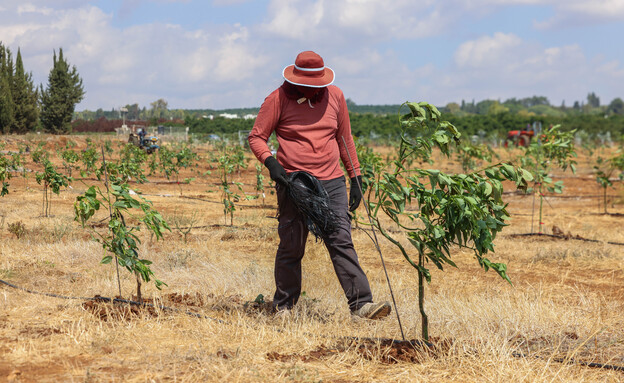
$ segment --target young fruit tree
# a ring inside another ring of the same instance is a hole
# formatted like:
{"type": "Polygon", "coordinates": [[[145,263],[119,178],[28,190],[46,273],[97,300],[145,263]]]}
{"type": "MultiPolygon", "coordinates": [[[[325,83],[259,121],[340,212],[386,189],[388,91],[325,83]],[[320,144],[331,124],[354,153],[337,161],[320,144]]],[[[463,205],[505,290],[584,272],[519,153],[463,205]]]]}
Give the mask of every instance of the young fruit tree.
{"type": "Polygon", "coordinates": [[[613,182],[611,178],[618,174],[619,180],[624,180],[624,153],[605,159],[599,156],[596,161],[594,168],[596,175],[596,181],[601,186],[603,193],[603,213],[608,215],[607,208],[607,191],[608,187],[613,187],[613,182]]]}
{"type": "Polygon", "coordinates": [[[52,163],[48,159],[43,163],[44,169],[42,173],[36,173],[35,177],[38,184],[43,184],[43,216],[47,218],[50,214],[50,191],[55,194],[59,195],[61,187],[67,187],[72,180],[72,178],[59,173],[52,163]]]}
{"type": "Polygon", "coordinates": [[[237,169],[244,165],[244,158],[242,161],[241,157],[235,154],[237,149],[235,148],[224,146],[220,156],[216,160],[218,164],[221,182],[220,187],[222,191],[222,200],[224,208],[224,215],[226,225],[227,223],[227,217],[230,216],[230,226],[233,226],[233,216],[236,209],[235,203],[239,201],[242,198],[248,200],[254,197],[245,195],[242,186],[244,185],[240,182],[235,182],[231,180],[233,174],[237,169]],[[239,192],[240,192],[244,195],[241,196],[231,189],[231,185],[236,186],[239,192]]]}
{"type": "MultiPolygon", "coordinates": [[[[107,253],[101,260],[101,264],[108,264],[115,260],[118,282],[119,294],[121,298],[121,284],[119,280],[119,266],[122,266],[135,275],[137,286],[137,301],[142,302],[142,281],[150,282],[154,275],[150,267],[151,261],[139,258],[139,250],[138,246],[141,242],[136,233],[140,230],[140,225],[143,224],[158,240],[162,238],[164,230],[171,230],[159,212],[153,209],[151,202],[142,197],[134,198],[131,194],[125,176],[109,178],[107,171],[107,161],[103,161],[105,191],[96,185],[89,187],[85,193],[77,198],[74,204],[75,220],[85,227],[88,220],[93,217],[103,204],[108,211],[108,232],[102,233],[91,227],[95,240],[101,244],[107,253]],[[128,224],[129,219],[138,223],[134,226],[128,224]]],[[[164,282],[154,278],[156,288],[160,289],[164,282]]]]}
{"type": "Polygon", "coordinates": [[[7,158],[4,155],[0,154],[0,197],[5,195],[9,193],[8,187],[10,186],[7,181],[12,177],[11,170],[11,161],[7,158]]]}
{"type": "Polygon", "coordinates": [[[80,173],[83,178],[96,171],[97,153],[97,149],[94,143],[89,139],[87,139],[87,147],[82,151],[80,155],[80,159],[83,164],[83,167],[80,173]]]}
{"type": "Polygon", "coordinates": [[[78,162],[80,158],[79,154],[70,148],[66,148],[59,152],[59,155],[62,160],[63,167],[65,168],[68,176],[72,178],[72,172],[75,166],[74,164],[78,162]]]}
{"type": "Polygon", "coordinates": [[[409,113],[399,117],[402,134],[397,156],[384,172],[375,174],[363,182],[370,184],[366,199],[372,226],[397,247],[404,257],[418,272],[418,302],[421,315],[421,332],[423,339],[429,340],[428,319],[424,304],[425,286],[424,281],[431,282],[429,262],[442,271],[445,265],[456,267],[451,254],[458,249],[468,249],[473,252],[478,263],[485,271],[492,269],[511,284],[505,264],[490,261],[485,254],[494,251],[494,239],[510,219],[503,199],[503,181],[512,181],[519,189],[525,189],[532,178],[530,172],[506,163],[498,163],[473,172],[461,174],[448,174],[436,169],[410,168],[405,164],[423,161],[430,158],[434,148],[438,148],[447,157],[451,143],[459,144],[460,134],[452,124],[440,119],[440,113],[434,106],[424,102],[409,102],[401,105],[409,107],[409,113]],[[381,222],[381,216],[386,216],[400,228],[405,240],[411,245],[411,250],[400,235],[385,229],[381,222]]]}
{"type": "Polygon", "coordinates": [[[460,162],[463,172],[467,172],[480,166],[481,162],[486,162],[488,163],[492,161],[494,157],[498,157],[494,151],[487,144],[481,144],[477,145],[467,141],[457,146],[457,158],[460,162]]]}
{"type": "MultiPolygon", "coordinates": [[[[534,188],[527,191],[532,192],[537,191],[539,198],[539,227],[538,232],[542,234],[543,218],[543,213],[544,191],[561,194],[564,186],[562,181],[558,181],[554,182],[550,174],[555,166],[565,171],[569,166],[574,174],[576,170],[576,162],[573,158],[577,156],[575,151],[574,142],[574,136],[575,130],[569,131],[560,131],[560,125],[555,125],[550,127],[545,131],[525,149],[525,153],[521,158],[521,163],[523,167],[531,171],[534,179],[534,188]]],[[[530,231],[533,232],[533,223],[530,231]]]]}
{"type": "Polygon", "coordinates": [[[256,198],[262,197],[262,204],[265,205],[265,185],[264,183],[265,177],[262,173],[264,167],[260,164],[256,164],[255,166],[256,172],[256,198]]]}
{"type": "MultiPolygon", "coordinates": [[[[360,169],[362,176],[362,189],[368,195],[363,197],[370,201],[372,188],[371,185],[378,183],[386,167],[386,163],[383,159],[382,156],[377,153],[371,148],[363,144],[357,139],[355,141],[357,155],[360,165],[360,169]]],[[[351,213],[356,227],[359,228],[359,222],[360,218],[357,209],[351,213]]]]}

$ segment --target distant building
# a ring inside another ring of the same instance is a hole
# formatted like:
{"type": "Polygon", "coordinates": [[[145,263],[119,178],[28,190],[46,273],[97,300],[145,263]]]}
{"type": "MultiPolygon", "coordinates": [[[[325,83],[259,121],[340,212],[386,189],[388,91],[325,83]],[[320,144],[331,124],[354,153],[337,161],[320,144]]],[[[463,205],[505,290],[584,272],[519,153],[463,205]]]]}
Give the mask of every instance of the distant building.
{"type": "Polygon", "coordinates": [[[218,116],[228,119],[236,119],[240,117],[236,114],[222,113],[218,116]]]}
{"type": "Polygon", "coordinates": [[[254,119],[258,116],[254,114],[247,114],[243,116],[243,119],[254,119]]]}

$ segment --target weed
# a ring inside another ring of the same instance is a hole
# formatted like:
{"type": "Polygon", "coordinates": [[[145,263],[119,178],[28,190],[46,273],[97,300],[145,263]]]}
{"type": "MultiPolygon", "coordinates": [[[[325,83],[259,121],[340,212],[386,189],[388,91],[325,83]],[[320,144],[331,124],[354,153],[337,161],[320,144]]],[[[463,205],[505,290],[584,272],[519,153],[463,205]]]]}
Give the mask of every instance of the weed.
{"type": "Polygon", "coordinates": [[[167,263],[171,269],[188,267],[189,263],[195,258],[195,254],[190,250],[179,250],[181,251],[176,251],[165,256],[167,263]]]}
{"type": "Polygon", "coordinates": [[[573,247],[575,248],[549,249],[539,249],[536,255],[532,259],[532,263],[543,263],[563,261],[571,259],[584,259],[601,260],[613,258],[615,256],[609,248],[602,248],[592,249],[573,247]]]}
{"type": "Polygon", "coordinates": [[[13,234],[18,239],[22,238],[23,236],[26,232],[26,228],[22,221],[18,221],[18,222],[11,223],[8,225],[8,229],[9,233],[13,234]]]}
{"type": "Polygon", "coordinates": [[[0,269],[0,279],[9,279],[13,277],[14,275],[15,274],[13,270],[7,269],[0,269]]]}
{"type": "Polygon", "coordinates": [[[59,223],[55,223],[52,227],[52,232],[51,230],[52,238],[53,240],[58,241],[62,240],[65,236],[71,233],[73,229],[71,223],[67,222],[57,222],[59,223]]]}
{"type": "Polygon", "coordinates": [[[61,220],[57,220],[52,223],[44,222],[46,223],[40,223],[38,227],[33,230],[33,234],[37,233],[40,238],[47,242],[58,242],[69,235],[73,230],[71,222],[65,222],[61,220]]]}

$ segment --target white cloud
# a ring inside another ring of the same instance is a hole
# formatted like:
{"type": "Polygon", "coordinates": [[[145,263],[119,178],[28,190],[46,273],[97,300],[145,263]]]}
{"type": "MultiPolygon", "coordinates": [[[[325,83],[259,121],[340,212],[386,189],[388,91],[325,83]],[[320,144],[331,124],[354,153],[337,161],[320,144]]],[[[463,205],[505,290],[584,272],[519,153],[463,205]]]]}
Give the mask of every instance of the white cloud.
{"type": "Polygon", "coordinates": [[[302,41],[321,42],[325,44],[343,44],[353,38],[367,39],[371,41],[382,41],[391,38],[414,38],[430,36],[441,31],[446,24],[446,20],[436,8],[430,6],[436,2],[429,0],[422,0],[416,7],[413,1],[405,0],[384,1],[372,0],[319,0],[313,1],[307,0],[272,0],[269,7],[269,20],[264,25],[265,30],[281,37],[302,41]]]}
{"type": "Polygon", "coordinates": [[[458,67],[476,67],[493,66],[497,65],[500,60],[509,58],[509,54],[513,52],[518,45],[522,42],[520,38],[512,34],[506,34],[498,32],[491,36],[484,36],[476,40],[468,41],[460,45],[455,55],[455,61],[458,67]]]}
{"type": "Polygon", "coordinates": [[[580,0],[455,0],[438,1],[426,0],[416,2],[409,0],[379,1],[375,0],[271,0],[267,20],[264,25],[265,30],[278,36],[298,41],[343,44],[353,38],[366,38],[370,41],[382,41],[393,38],[400,39],[413,39],[434,36],[446,33],[456,25],[470,19],[477,21],[503,7],[516,6],[532,6],[549,7],[554,14],[551,19],[541,20],[536,13],[535,26],[542,29],[566,26],[587,25],[611,21],[624,20],[624,0],[598,0],[594,1],[580,0]]]}
{"type": "Polygon", "coordinates": [[[464,99],[491,99],[545,95],[555,102],[583,99],[589,91],[606,94],[613,97],[620,92],[616,87],[616,78],[624,79],[624,69],[618,61],[606,61],[602,58],[588,58],[578,44],[546,47],[538,43],[525,41],[514,35],[498,33],[488,36],[483,36],[460,45],[455,54],[455,66],[439,76],[445,79],[441,87],[433,87],[433,98],[444,103],[464,99]]]}
{"type": "Polygon", "coordinates": [[[243,4],[254,0],[212,0],[212,4],[216,6],[227,6],[243,4]]]}
{"type": "Polygon", "coordinates": [[[359,104],[385,104],[400,103],[427,93],[427,89],[422,84],[421,79],[433,73],[431,65],[426,64],[416,68],[409,68],[400,58],[396,52],[391,51],[381,52],[367,47],[360,47],[348,52],[339,52],[324,58],[326,62],[336,72],[336,84],[341,87],[346,97],[359,104]]]}
{"type": "Polygon", "coordinates": [[[30,0],[26,1],[22,0],[3,0],[3,5],[5,9],[16,10],[20,7],[28,6],[44,8],[62,9],[66,9],[80,6],[85,4],[85,0],[56,0],[52,1],[46,0],[30,0]]]}
{"type": "Polygon", "coordinates": [[[595,0],[590,2],[584,1],[576,1],[564,2],[560,5],[563,10],[567,10],[581,14],[589,14],[601,17],[621,19],[624,15],[624,2],[620,0],[595,0]]]}
{"type": "MultiPolygon", "coordinates": [[[[79,108],[97,109],[137,102],[144,106],[158,98],[177,99],[181,104],[174,107],[200,107],[198,100],[204,97],[203,93],[207,91],[217,95],[213,101],[220,103],[220,107],[237,104],[241,94],[251,97],[246,90],[236,91],[238,84],[251,78],[259,68],[264,66],[267,59],[264,54],[258,53],[253,41],[249,41],[250,34],[247,28],[239,25],[221,26],[215,31],[197,30],[186,30],[181,25],[154,23],[121,28],[113,26],[113,16],[96,7],[86,6],[61,10],[22,5],[20,19],[16,22],[2,22],[8,20],[0,15],[0,31],[4,44],[16,51],[20,46],[27,71],[32,71],[35,83],[47,83],[47,76],[52,64],[52,52],[62,47],[65,56],[71,65],[75,65],[84,81],[86,96],[79,108]],[[233,99],[229,100],[222,94],[230,94],[233,99]],[[123,97],[141,97],[127,99],[123,97]]],[[[259,102],[246,101],[253,106],[259,102]]],[[[202,105],[207,108],[216,105],[202,105]]]]}
{"type": "Polygon", "coordinates": [[[538,29],[549,29],[585,25],[598,25],[609,22],[624,21],[624,1],[620,0],[598,0],[590,1],[580,0],[558,1],[553,0],[552,3],[555,13],[552,17],[546,20],[536,22],[535,25],[538,29]]]}
{"type": "Polygon", "coordinates": [[[28,4],[23,4],[18,6],[17,11],[17,15],[21,15],[25,13],[38,13],[46,16],[51,14],[53,10],[51,8],[43,7],[38,7],[32,4],[26,3],[28,4]]]}
{"type": "Polygon", "coordinates": [[[307,0],[272,0],[268,10],[272,14],[272,18],[265,28],[269,31],[281,36],[294,39],[314,39],[315,35],[320,31],[317,28],[323,19],[324,13],[324,0],[314,2],[307,0]]]}

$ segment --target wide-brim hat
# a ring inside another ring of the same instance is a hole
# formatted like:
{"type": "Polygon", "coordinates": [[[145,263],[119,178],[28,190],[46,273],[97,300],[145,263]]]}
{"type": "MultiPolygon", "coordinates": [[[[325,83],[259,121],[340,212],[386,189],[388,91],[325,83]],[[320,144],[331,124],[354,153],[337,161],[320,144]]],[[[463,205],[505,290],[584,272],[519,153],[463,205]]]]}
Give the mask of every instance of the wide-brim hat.
{"type": "Polygon", "coordinates": [[[283,73],[284,79],[290,83],[296,85],[319,88],[328,86],[333,83],[335,76],[334,71],[330,68],[325,66],[322,57],[313,51],[305,51],[298,54],[294,64],[284,68],[283,73]]]}

